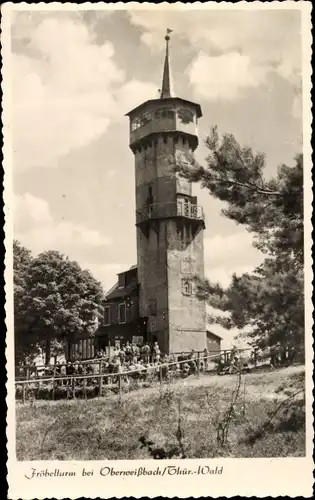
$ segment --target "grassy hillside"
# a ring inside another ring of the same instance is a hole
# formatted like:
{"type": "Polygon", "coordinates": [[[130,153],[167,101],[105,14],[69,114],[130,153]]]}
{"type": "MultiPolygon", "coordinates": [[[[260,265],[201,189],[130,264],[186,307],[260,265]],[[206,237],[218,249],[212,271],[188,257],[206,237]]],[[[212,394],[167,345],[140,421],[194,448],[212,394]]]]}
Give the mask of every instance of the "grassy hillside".
{"type": "Polygon", "coordinates": [[[36,402],[32,404],[17,403],[17,459],[22,460],[90,460],[180,457],[195,458],[209,458],[221,456],[236,457],[259,457],[304,456],[305,450],[304,367],[292,367],[265,373],[252,373],[242,377],[237,400],[232,411],[230,407],[237,384],[237,376],[203,376],[160,387],[138,391],[123,395],[121,402],[116,395],[94,400],[36,402]],[[223,443],[217,438],[228,420],[228,439],[223,443]]]}

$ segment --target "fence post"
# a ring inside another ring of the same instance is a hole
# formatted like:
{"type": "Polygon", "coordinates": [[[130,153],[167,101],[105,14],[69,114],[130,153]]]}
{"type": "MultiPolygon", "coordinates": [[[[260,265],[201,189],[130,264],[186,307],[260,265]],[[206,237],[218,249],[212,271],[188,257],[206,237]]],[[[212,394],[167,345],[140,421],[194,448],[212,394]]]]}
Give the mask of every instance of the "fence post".
{"type": "Polygon", "coordinates": [[[198,350],[197,357],[197,375],[199,378],[200,374],[200,353],[198,350]]]}
{"type": "Polygon", "coordinates": [[[103,376],[101,373],[99,376],[99,397],[103,396],[102,395],[102,390],[103,380],[103,376]]]}
{"type": "MultiPolygon", "coordinates": [[[[25,384],[23,384],[24,390],[24,397],[23,402],[25,402],[26,397],[28,389],[29,389],[29,384],[27,383],[25,384]]],[[[30,370],[29,366],[27,366],[26,371],[26,380],[28,381],[30,378],[30,370]]]]}
{"type": "Polygon", "coordinates": [[[73,399],[75,399],[75,379],[76,378],[72,377],[72,385],[73,399]]]}
{"type": "Polygon", "coordinates": [[[163,378],[162,365],[160,365],[159,370],[159,374],[160,384],[162,384],[163,380],[163,378]]]}
{"type": "Polygon", "coordinates": [[[22,402],[25,403],[25,390],[26,384],[22,382],[22,402]]]}
{"type": "Polygon", "coordinates": [[[122,387],[121,386],[121,375],[120,371],[117,375],[118,379],[117,378],[118,383],[118,387],[119,399],[121,399],[121,391],[122,387]]]}
{"type": "Polygon", "coordinates": [[[56,370],[56,365],[54,365],[53,374],[53,381],[52,394],[52,398],[54,401],[55,397],[55,386],[56,370]]]}
{"type": "Polygon", "coordinates": [[[85,378],[83,378],[83,395],[85,400],[87,397],[86,389],[86,385],[87,379],[85,378]]]}

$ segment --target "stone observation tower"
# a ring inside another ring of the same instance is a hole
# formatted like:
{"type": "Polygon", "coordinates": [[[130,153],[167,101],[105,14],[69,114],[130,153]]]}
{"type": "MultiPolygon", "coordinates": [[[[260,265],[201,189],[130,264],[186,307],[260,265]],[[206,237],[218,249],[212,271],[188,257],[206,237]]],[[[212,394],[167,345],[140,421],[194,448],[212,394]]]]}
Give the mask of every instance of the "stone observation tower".
{"type": "Polygon", "coordinates": [[[147,333],[149,341],[158,340],[161,348],[165,353],[204,349],[206,344],[205,303],[196,298],[194,276],[204,277],[203,231],[205,227],[203,209],[197,204],[197,197],[192,196],[192,185],[188,180],[180,178],[174,168],[177,156],[183,153],[193,153],[198,146],[197,125],[198,120],[202,115],[200,105],[174,96],[171,87],[169,52],[170,30],[166,30],[166,50],[160,98],[146,101],[128,113],[130,120],[130,146],[135,158],[136,210],[137,242],[137,268],[139,288],[139,316],[148,318],[147,333]]]}

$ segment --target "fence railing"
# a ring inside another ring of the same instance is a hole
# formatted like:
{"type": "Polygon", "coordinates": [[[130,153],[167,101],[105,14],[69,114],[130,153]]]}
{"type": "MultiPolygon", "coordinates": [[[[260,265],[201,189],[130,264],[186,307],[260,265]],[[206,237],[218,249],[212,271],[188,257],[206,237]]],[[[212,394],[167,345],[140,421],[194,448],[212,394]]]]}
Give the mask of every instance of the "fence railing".
{"type": "Polygon", "coordinates": [[[195,204],[190,203],[186,203],[181,200],[176,201],[178,202],[173,202],[155,203],[144,206],[143,208],[136,211],[136,223],[138,224],[148,219],[162,218],[177,217],[182,217],[192,219],[200,220],[204,220],[204,215],[203,208],[195,204]]]}
{"type": "MultiPolygon", "coordinates": [[[[38,375],[38,372],[49,371],[53,372],[53,376],[56,377],[58,369],[69,366],[67,361],[56,364],[26,365],[15,366],[15,379],[21,381],[30,379],[33,374],[38,375]]],[[[101,366],[105,360],[111,361],[114,356],[109,355],[104,356],[106,358],[94,358],[86,360],[79,360],[71,361],[72,365],[79,364],[85,366],[101,366]]],[[[208,354],[214,358],[220,359],[224,362],[228,362],[232,351],[233,350],[213,351],[209,350],[208,354]]],[[[171,353],[170,357],[175,356],[176,359],[182,355],[187,356],[191,355],[191,351],[187,352],[177,352],[171,353]]],[[[204,351],[195,351],[196,357],[204,358],[204,351]]],[[[238,349],[237,352],[249,351],[251,349],[238,349]]],[[[155,355],[150,355],[149,362],[153,361],[155,355]]],[[[140,359],[144,359],[147,355],[140,354],[140,359]]]]}
{"type": "Polygon", "coordinates": [[[30,396],[30,392],[36,399],[36,390],[39,394],[40,389],[50,384],[46,399],[55,399],[56,390],[63,386],[63,396],[67,399],[76,399],[76,394],[80,393],[83,398],[86,399],[88,392],[92,392],[93,397],[102,396],[104,386],[112,392],[121,395],[124,385],[128,385],[130,379],[147,381],[149,374],[153,374],[152,383],[158,382],[161,384],[177,377],[168,377],[173,374],[176,375],[176,369],[180,366],[186,364],[190,366],[194,363],[195,365],[194,373],[198,376],[205,371],[201,364],[207,364],[218,359],[218,353],[211,355],[202,357],[198,356],[194,359],[188,359],[180,361],[174,361],[146,367],[137,367],[136,369],[124,371],[120,369],[111,373],[105,373],[101,370],[105,360],[99,360],[100,368],[99,373],[87,374],[75,374],[63,376],[58,375],[50,377],[44,377],[20,380],[15,380],[16,394],[24,403],[30,396]],[[92,391],[89,390],[89,381],[93,381],[95,384],[92,391]],[[17,394],[17,388],[20,388],[20,394],[17,394]]]}

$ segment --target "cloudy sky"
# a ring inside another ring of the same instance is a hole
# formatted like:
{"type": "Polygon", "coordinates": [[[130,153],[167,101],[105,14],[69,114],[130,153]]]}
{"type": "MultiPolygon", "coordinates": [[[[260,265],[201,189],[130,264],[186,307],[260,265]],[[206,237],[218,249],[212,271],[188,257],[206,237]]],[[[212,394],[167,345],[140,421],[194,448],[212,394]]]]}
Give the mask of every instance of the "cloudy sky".
{"type": "MultiPolygon", "coordinates": [[[[48,249],[60,250],[92,272],[108,290],[115,281],[117,272],[136,263],[134,172],[133,156],[128,146],[128,121],[124,114],[146,99],[156,98],[160,86],[164,53],[164,36],[166,27],[173,29],[171,44],[172,70],[176,95],[201,103],[203,113],[199,126],[200,140],[197,156],[201,163],[206,155],[203,139],[211,126],[218,125],[219,131],[233,133],[241,144],[251,146],[267,155],[267,175],[272,175],[281,163],[291,164],[296,153],[302,149],[300,12],[287,10],[242,11],[238,10],[211,11],[188,11],[182,6],[181,10],[165,10],[29,12],[15,12],[12,24],[13,90],[13,166],[15,205],[15,237],[35,253],[48,249]]],[[[207,192],[196,186],[194,190],[205,210],[207,226],[205,233],[205,264],[207,275],[213,280],[228,284],[231,274],[250,270],[261,261],[261,254],[252,247],[251,236],[240,227],[220,215],[221,203],[211,198],[207,192]]]]}

